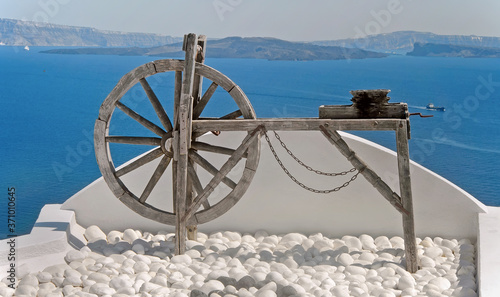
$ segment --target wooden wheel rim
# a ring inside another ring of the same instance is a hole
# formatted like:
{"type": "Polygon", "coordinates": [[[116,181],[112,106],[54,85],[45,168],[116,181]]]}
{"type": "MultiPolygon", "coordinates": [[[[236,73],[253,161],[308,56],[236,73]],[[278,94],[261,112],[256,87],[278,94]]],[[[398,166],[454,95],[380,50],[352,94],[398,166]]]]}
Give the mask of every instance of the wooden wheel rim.
{"type": "MultiPolygon", "coordinates": [[[[109,143],[106,139],[109,135],[109,126],[112,114],[117,104],[130,88],[146,77],[159,73],[184,70],[184,61],[180,60],[165,59],[151,62],[138,67],[123,76],[101,105],[98,118],[95,124],[94,134],[95,150],[97,162],[104,179],[115,196],[130,209],[142,216],[164,224],[176,225],[176,214],[163,210],[145,202],[141,203],[136,195],[130,191],[121,179],[116,174],[116,169],[112,161],[109,143]]],[[[226,212],[238,202],[247,189],[255,173],[260,155],[260,138],[258,137],[248,148],[246,161],[242,176],[234,188],[222,199],[207,209],[197,211],[189,221],[199,224],[205,223],[218,217],[226,212]]],[[[224,89],[234,100],[241,112],[243,119],[255,119],[256,115],[247,97],[237,85],[219,71],[200,63],[195,64],[195,74],[208,79],[224,89]]]]}

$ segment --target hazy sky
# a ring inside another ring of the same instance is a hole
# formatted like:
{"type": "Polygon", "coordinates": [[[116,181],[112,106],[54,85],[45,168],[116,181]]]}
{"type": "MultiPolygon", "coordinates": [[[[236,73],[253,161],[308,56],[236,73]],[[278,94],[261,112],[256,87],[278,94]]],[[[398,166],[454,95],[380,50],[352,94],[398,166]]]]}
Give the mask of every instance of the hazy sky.
{"type": "Polygon", "coordinates": [[[137,32],[157,33],[175,36],[180,36],[190,32],[207,35],[210,39],[229,36],[265,36],[297,41],[326,40],[345,38],[362,37],[366,34],[384,33],[405,30],[425,31],[440,34],[453,34],[495,36],[500,36],[500,0],[494,0],[356,0],[315,0],[309,1],[287,0],[112,0],[0,0],[0,18],[9,18],[49,22],[58,24],[94,27],[98,29],[137,32]]]}

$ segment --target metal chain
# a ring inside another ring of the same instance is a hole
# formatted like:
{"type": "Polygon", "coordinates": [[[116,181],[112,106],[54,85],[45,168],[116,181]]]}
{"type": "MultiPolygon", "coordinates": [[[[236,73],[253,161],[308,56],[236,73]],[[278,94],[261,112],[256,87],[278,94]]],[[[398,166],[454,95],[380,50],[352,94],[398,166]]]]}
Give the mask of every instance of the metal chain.
{"type": "MultiPolygon", "coordinates": [[[[315,173],[319,175],[332,176],[343,176],[356,171],[356,168],[353,168],[347,171],[340,172],[336,173],[329,173],[314,169],[310,166],[309,166],[304,163],[299,159],[290,151],[286,145],[281,139],[277,132],[273,131],[276,138],[280,143],[281,145],[286,151],[295,161],[308,170],[315,173]]],[[[268,140],[267,133],[266,135],[266,140],[268,140]]],[[[267,142],[270,143],[270,141],[267,142]]]]}
{"type": "MultiPolygon", "coordinates": [[[[279,165],[289,178],[302,188],[315,193],[326,194],[333,192],[336,192],[348,186],[351,182],[355,180],[360,173],[359,171],[352,176],[349,181],[346,182],[340,186],[333,188],[334,189],[321,190],[309,187],[304,184],[296,179],[289,171],[284,165],[278,156],[267,134],[267,132],[264,128],[264,136],[269,145],[270,149],[279,165]]],[[[311,168],[307,170],[309,170],[319,174],[331,176],[346,175],[347,173],[356,171],[356,169],[354,168],[350,170],[345,172],[344,174],[340,173],[335,174],[327,173],[312,169],[312,168],[306,165],[292,154],[284,144],[279,137],[275,131],[273,131],[282,145],[293,158],[303,166],[307,168],[311,168]]]]}

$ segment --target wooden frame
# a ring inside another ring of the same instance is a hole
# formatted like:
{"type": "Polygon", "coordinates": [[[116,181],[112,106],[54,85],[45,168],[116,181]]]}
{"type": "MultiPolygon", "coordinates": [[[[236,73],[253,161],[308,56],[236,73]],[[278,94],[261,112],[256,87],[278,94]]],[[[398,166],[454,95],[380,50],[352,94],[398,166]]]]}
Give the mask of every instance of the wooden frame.
{"type": "Polygon", "coordinates": [[[224,213],[241,198],[249,185],[257,167],[260,153],[260,135],[266,130],[297,131],[320,131],[379,192],[402,216],[407,266],[407,271],[415,272],[418,268],[410,174],[408,139],[410,134],[408,107],[403,103],[387,103],[389,90],[354,91],[353,106],[320,106],[318,118],[256,119],[253,109],[241,89],[221,73],[203,64],[207,37],[187,34],[182,48],[186,51],[185,61],[163,60],[152,62],[139,67],[124,76],[103,103],[95,127],[96,156],[104,178],[117,198],[136,212],[151,219],[176,226],[176,254],[184,254],[186,238],[196,239],[196,225],[213,219],[224,213]],[[395,131],[396,137],[400,195],[395,192],[351,149],[336,130],[395,131]],[[175,74],[174,113],[172,123],[145,78],[156,73],[174,70],[175,74]],[[146,119],[118,101],[137,81],[141,83],[159,118],[163,128],[146,119]],[[146,200],[170,162],[172,167],[174,214],[162,211],[146,204],[146,200]],[[110,157],[108,142],[145,145],[156,145],[161,146],[119,170],[115,170],[110,157]],[[115,107],[160,137],[109,136],[109,121],[115,107]],[[163,155],[162,159],[141,196],[136,198],[118,178],[163,155]],[[238,105],[238,110],[218,118],[201,118],[200,115],[219,85],[228,92],[238,105]],[[197,137],[211,131],[248,131],[247,135],[240,145],[235,149],[199,142],[197,137]],[[212,212],[208,197],[221,182],[233,190],[212,212]],[[230,156],[219,170],[198,154],[196,150],[202,150],[230,156]],[[246,159],[244,173],[237,184],[226,176],[242,158],[246,159]],[[197,176],[197,166],[214,175],[208,184],[203,186],[197,176]],[[202,76],[213,81],[204,94],[201,94],[202,76]],[[209,211],[197,213],[201,206],[209,211]],[[171,142],[171,149],[166,144],[167,140],[171,142]]]}

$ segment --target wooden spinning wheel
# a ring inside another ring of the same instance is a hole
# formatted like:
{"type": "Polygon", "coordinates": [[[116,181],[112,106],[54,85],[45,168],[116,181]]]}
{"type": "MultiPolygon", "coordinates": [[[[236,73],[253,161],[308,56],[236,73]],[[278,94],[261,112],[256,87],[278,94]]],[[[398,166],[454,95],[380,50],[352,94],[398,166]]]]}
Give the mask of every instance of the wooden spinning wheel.
{"type": "MultiPolygon", "coordinates": [[[[179,60],[168,59],[151,62],[140,66],[123,76],[102,104],[95,126],[95,147],[98,165],[105,180],[115,196],[129,208],[143,216],[161,223],[172,225],[176,225],[176,199],[168,196],[174,205],[172,212],[148,203],[148,199],[163,173],[168,169],[172,170],[173,197],[178,189],[179,170],[186,175],[183,181],[188,201],[203,195],[202,207],[196,207],[188,221],[193,225],[207,222],[223,214],[238,202],[250,184],[259,161],[260,147],[259,137],[255,137],[245,143],[245,148],[242,157],[244,168],[238,181],[228,176],[232,168],[223,172],[211,163],[208,157],[201,154],[205,152],[233,156],[237,149],[215,145],[199,140],[202,133],[189,133],[190,143],[187,153],[187,166],[181,167],[177,161],[182,158],[179,146],[182,130],[182,121],[189,126],[191,120],[200,118],[207,104],[219,88],[223,89],[237,105],[238,110],[217,118],[232,119],[239,117],[246,119],[255,119],[256,115],[244,92],[228,78],[216,70],[199,62],[190,63],[179,60]],[[117,108],[156,135],[154,137],[144,136],[130,136],[110,135],[111,117],[117,108]],[[151,104],[161,125],[157,125],[120,101],[135,84],[141,85],[149,100],[146,104],[151,104]],[[109,147],[110,142],[134,145],[156,147],[119,169],[115,168],[109,147]],[[121,177],[157,159],[161,159],[154,171],[150,173],[150,178],[145,188],[139,193],[133,193],[121,177]],[[175,72],[175,91],[170,98],[158,98],[146,78],[163,72],[175,72]],[[216,197],[213,205],[210,196],[217,183],[212,180],[204,185],[198,175],[201,171],[213,175],[230,189],[223,197],[216,197]],[[192,99],[186,118],[186,110],[180,102],[184,91],[192,99]],[[209,81],[209,87],[201,97],[201,84],[202,80],[209,81]],[[165,104],[173,105],[174,114],[167,114],[164,108],[165,104]],[[186,65],[192,68],[186,71],[186,65]]],[[[194,206],[188,202],[185,207],[194,206]]]]}
{"type": "MultiPolygon", "coordinates": [[[[116,197],[132,210],[147,218],[176,227],[176,254],[184,253],[186,237],[196,240],[196,225],[210,221],[222,215],[237,203],[246,191],[255,173],[260,158],[260,136],[268,130],[293,131],[320,131],[330,143],[344,155],[357,172],[351,181],[361,174],[402,216],[408,271],[415,272],[418,267],[410,173],[408,140],[410,135],[408,106],[404,103],[389,103],[388,90],[364,90],[352,91],[354,105],[319,106],[319,118],[267,119],[257,119],[254,111],[243,91],[226,76],[214,69],[203,64],[206,37],[187,34],[184,40],[185,60],[160,60],[142,65],[123,76],[102,104],[95,126],[94,136],[97,161],[103,177],[116,197]],[[336,130],[395,131],[396,139],[400,194],[396,192],[349,147],[336,130]],[[153,149],[117,169],[113,163],[110,146],[114,143],[153,147],[153,149]],[[116,108],[146,129],[150,136],[142,135],[126,136],[122,134],[112,135],[112,116],[116,108]],[[121,99],[136,85],[140,85],[147,96],[154,112],[155,122],[135,111],[121,99]],[[150,197],[165,171],[170,168],[172,172],[171,211],[152,203],[150,197]],[[174,87],[170,95],[158,96],[146,79],[165,72],[175,72],[174,87]],[[131,190],[126,181],[126,175],[136,170],[149,168],[155,163],[146,185],[139,192],[131,190]],[[218,114],[214,117],[202,117],[208,106],[222,92],[236,108],[233,112],[222,112],[226,106],[219,105],[215,110],[218,114]],[[230,131],[245,132],[243,141],[231,137],[232,145],[217,144],[214,138],[206,137],[206,133],[225,133],[230,131]],[[202,81],[208,81],[208,88],[202,93],[202,81]],[[165,109],[166,104],[171,105],[174,109],[165,109]],[[216,191],[225,186],[225,191],[216,191]]],[[[289,175],[298,184],[309,190],[328,193],[346,187],[349,183],[328,191],[318,191],[304,185],[289,175]]]]}

